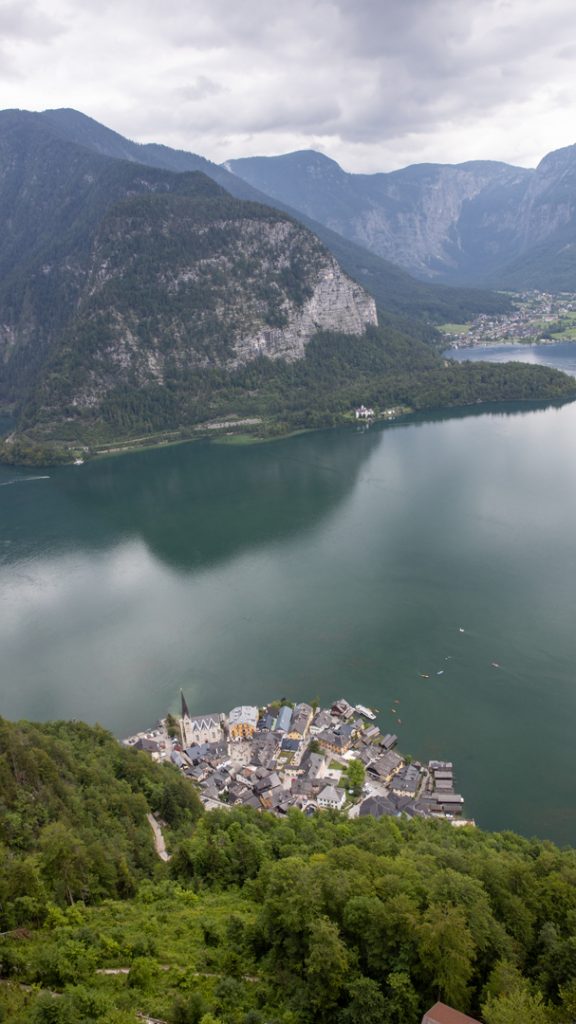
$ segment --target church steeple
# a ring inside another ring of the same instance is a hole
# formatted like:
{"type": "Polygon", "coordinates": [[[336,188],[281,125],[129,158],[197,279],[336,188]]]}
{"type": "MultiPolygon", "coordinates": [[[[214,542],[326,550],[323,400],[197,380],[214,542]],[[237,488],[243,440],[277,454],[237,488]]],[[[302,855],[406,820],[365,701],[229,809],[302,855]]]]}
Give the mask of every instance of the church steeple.
{"type": "Polygon", "coordinates": [[[181,715],[182,719],[190,718],[190,715],[187,703],[181,688],[181,715]]]}

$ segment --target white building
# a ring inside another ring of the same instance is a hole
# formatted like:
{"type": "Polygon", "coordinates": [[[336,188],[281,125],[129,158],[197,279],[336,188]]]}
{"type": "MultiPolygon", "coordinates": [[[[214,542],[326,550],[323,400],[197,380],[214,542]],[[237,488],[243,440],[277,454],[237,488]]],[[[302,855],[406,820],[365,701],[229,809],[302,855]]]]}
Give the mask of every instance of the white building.
{"type": "Polygon", "coordinates": [[[219,714],[207,714],[207,715],[191,717],[187,716],[182,718],[182,726],[184,734],[185,746],[189,746],[220,742],[223,738],[223,731],[219,714]]]}
{"type": "Polygon", "coordinates": [[[368,408],[363,405],[355,409],[355,419],[369,419],[374,417],[374,411],[372,408],[368,408]]]}
{"type": "Polygon", "coordinates": [[[223,739],[222,716],[217,713],[198,716],[191,716],[183,693],[181,690],[181,709],[180,724],[183,745],[186,747],[208,743],[217,743],[223,739]]]}
{"type": "Polygon", "coordinates": [[[319,807],[335,809],[341,809],[345,801],[345,794],[342,789],[338,789],[331,785],[327,785],[320,793],[317,798],[317,802],[319,807]]]}

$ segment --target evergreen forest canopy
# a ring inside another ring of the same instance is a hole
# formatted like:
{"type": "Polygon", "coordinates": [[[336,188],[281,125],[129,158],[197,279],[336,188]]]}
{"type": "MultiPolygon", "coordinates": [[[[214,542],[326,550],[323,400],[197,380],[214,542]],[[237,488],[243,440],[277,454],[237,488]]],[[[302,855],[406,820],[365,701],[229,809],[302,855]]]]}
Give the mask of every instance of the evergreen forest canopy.
{"type": "Polygon", "coordinates": [[[121,747],[108,732],[78,723],[12,724],[0,719],[0,1019],[20,1024],[135,1023],[137,1013],[174,1024],[419,1024],[423,1011],[439,999],[490,1024],[571,1024],[576,1016],[576,851],[508,833],[494,834],[427,820],[348,818],[329,810],[310,819],[294,809],[282,820],[244,808],[204,813],[192,785],[172,767],[154,765],[144,753],[121,747]],[[152,811],[161,818],[172,857],[167,864],[156,857],[146,815],[152,811]]]}

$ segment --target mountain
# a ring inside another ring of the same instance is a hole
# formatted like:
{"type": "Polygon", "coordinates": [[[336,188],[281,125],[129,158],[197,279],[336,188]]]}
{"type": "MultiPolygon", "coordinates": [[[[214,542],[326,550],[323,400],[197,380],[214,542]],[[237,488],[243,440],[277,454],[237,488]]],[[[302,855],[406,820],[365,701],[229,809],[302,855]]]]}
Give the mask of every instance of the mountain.
{"type": "Polygon", "coordinates": [[[367,175],[345,173],[336,162],[312,150],[273,157],[257,157],[227,161],[226,168],[276,199],[290,203],[335,231],[422,278],[454,284],[469,284],[517,289],[538,287],[551,290],[574,289],[576,278],[576,145],[547,155],[534,171],[491,161],[475,161],[456,165],[418,164],[393,172],[367,175]]]}
{"type": "Polygon", "coordinates": [[[505,398],[562,398],[572,394],[572,384],[559,374],[533,369],[446,368],[430,342],[434,336],[426,322],[376,310],[374,298],[346,274],[317,237],[290,216],[259,203],[233,197],[200,170],[176,172],[128,160],[122,139],[77,115],[60,119],[58,130],[44,116],[9,110],[0,115],[0,392],[0,409],[13,414],[17,430],[0,454],[9,461],[42,461],[47,454],[33,445],[58,442],[53,457],[69,457],[74,445],[107,446],[121,439],[170,433],[178,438],[210,420],[246,419],[266,432],[339,423],[365,399],[381,408],[456,404],[505,398]],[[64,136],[62,125],[91,146],[64,136]],[[115,147],[116,157],[101,152],[115,147]]]}
{"type": "Polygon", "coordinates": [[[70,418],[98,408],[111,392],[165,386],[195,370],[239,367],[257,357],[300,359],[308,340],[320,330],[339,330],[355,336],[377,321],[374,300],[343,272],[335,260],[306,228],[270,208],[234,199],[203,174],[169,172],[92,153],[82,146],[55,137],[32,120],[11,114],[3,119],[0,135],[0,217],[5,226],[0,243],[0,319],[1,395],[5,402],[33,400],[36,415],[51,419],[67,405],[70,418]]]}
{"type": "MultiPolygon", "coordinates": [[[[250,200],[272,206],[300,221],[316,235],[336,258],[344,270],[374,297],[379,307],[396,315],[422,318],[436,323],[465,321],[483,313],[505,312],[509,306],[508,300],[501,295],[469,288],[454,288],[439,285],[431,286],[415,279],[393,263],[377,255],[361,242],[357,244],[300,208],[298,201],[284,201],[280,195],[273,196],[245,181],[243,177],[196,154],[156,144],[136,144],[74,109],[64,108],[37,113],[20,111],[18,115],[62,140],[80,145],[98,154],[180,173],[187,171],[201,171],[237,198],[250,200]]],[[[0,132],[3,117],[16,112],[4,112],[0,117],[0,132]]]]}

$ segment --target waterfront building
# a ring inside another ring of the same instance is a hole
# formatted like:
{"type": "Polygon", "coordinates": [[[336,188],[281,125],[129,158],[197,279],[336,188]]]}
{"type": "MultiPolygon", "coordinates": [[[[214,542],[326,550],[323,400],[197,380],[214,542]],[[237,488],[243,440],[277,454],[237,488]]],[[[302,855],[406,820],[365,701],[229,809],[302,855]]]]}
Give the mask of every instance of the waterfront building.
{"type": "Polygon", "coordinates": [[[276,731],[287,733],[290,729],[292,718],[292,710],[290,706],[285,705],[280,708],[277,719],[276,726],[276,731]]]}
{"type": "Polygon", "coordinates": [[[229,737],[232,741],[250,738],[254,735],[258,721],[259,715],[258,708],[251,706],[240,706],[231,710],[228,716],[228,733],[229,737]]]}
{"type": "Polygon", "coordinates": [[[309,728],[313,715],[313,709],[308,703],[298,703],[295,706],[289,731],[288,732],[289,738],[297,740],[304,738],[309,728]]]}
{"type": "Polygon", "coordinates": [[[216,713],[192,717],[188,715],[181,718],[181,724],[183,743],[184,747],[193,746],[201,746],[208,743],[219,743],[223,737],[223,730],[220,715],[216,713]]]}

